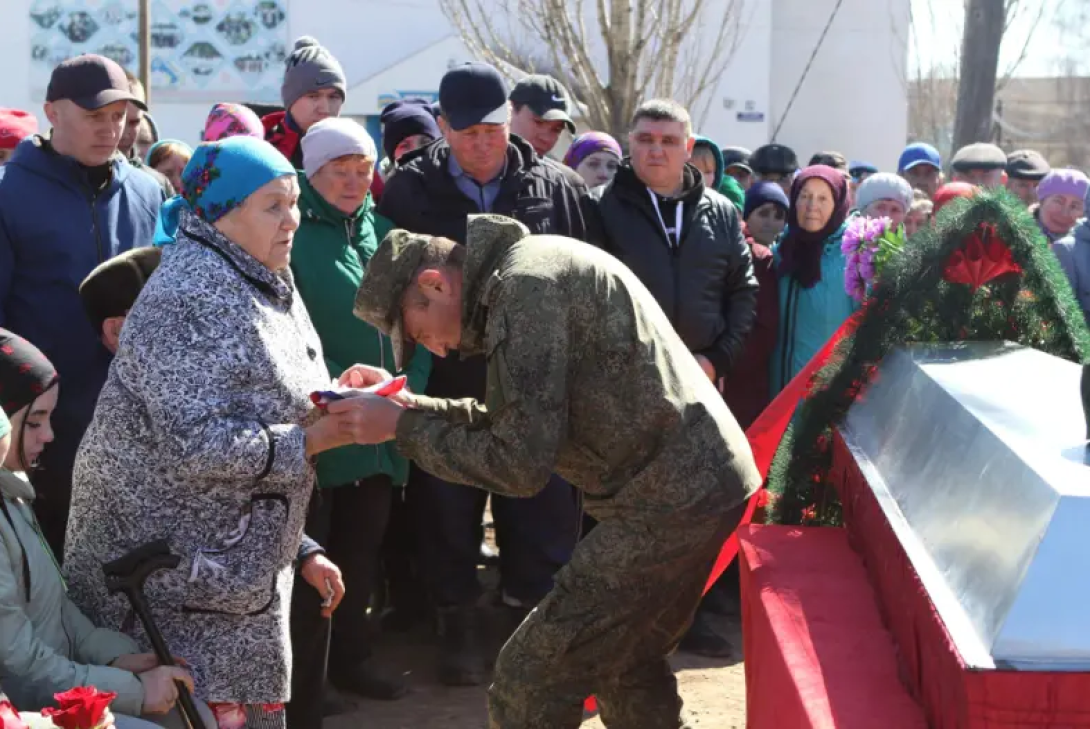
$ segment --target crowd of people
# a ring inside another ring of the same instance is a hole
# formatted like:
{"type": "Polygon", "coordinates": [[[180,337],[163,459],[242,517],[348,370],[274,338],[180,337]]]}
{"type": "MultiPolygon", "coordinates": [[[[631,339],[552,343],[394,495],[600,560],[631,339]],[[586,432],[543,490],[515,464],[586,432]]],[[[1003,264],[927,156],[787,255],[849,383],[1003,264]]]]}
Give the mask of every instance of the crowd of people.
{"type": "MultiPolygon", "coordinates": [[[[193,689],[207,726],[314,727],[341,708],[327,687],[373,699],[400,700],[409,687],[373,657],[377,629],[400,630],[434,620],[440,681],[451,686],[483,685],[496,658],[487,648],[478,567],[498,565],[499,607],[517,633],[497,664],[492,706],[497,726],[564,727],[590,689],[603,698],[603,717],[619,726],[658,726],[679,709],[663,656],[675,647],[718,658],[735,650],[716,628],[732,602],[729,578],[699,597],[708,545],[725,533],[697,513],[710,503],[662,482],[677,508],[668,525],[688,537],[667,545],[661,520],[640,539],[611,525],[614,516],[673,508],[639,481],[669,457],[693,457],[665,413],[625,425],[649,438],[638,452],[618,433],[592,435],[596,407],[617,408],[606,393],[558,409],[563,380],[583,365],[550,349],[551,336],[595,352],[594,376],[649,376],[625,363],[636,343],[659,342],[653,392],[672,402],[726,403],[712,417],[727,443],[739,436],[860,305],[845,289],[842,238],[853,217],[887,218],[911,240],[950,199],[1004,185],[1027,206],[1090,316],[1090,223],[1084,218],[1090,179],[1077,169],[1052,169],[1039,153],[976,143],[954,153],[948,183],[939,151],[922,141],[906,146],[894,171],[823,150],[802,167],[795,151],[775,142],[751,151],[696,134],[688,110],[670,99],[647,100],[636,109],[626,140],[576,128],[571,97],[555,78],[532,74],[510,87],[498,70],[481,62],[452,67],[440,80],[438,101],[402,99],[383,109],[381,147],[356,120],[340,117],[349,84],[337,60],[313,38],[302,38],[287,59],[280,111],[262,118],[242,103],[214,105],[198,144],[159,138],[139,80],[104,56],[80,55],[54,68],[45,99],[46,133],[27,110],[0,109],[0,684],[19,709],[37,712],[57,693],[84,684],[116,692],[117,726],[179,726],[176,680],[193,689]],[[506,429],[506,449],[483,446],[453,426],[399,422],[380,437],[349,408],[315,407],[312,392],[357,385],[375,371],[405,374],[410,391],[441,399],[454,423],[463,401],[523,414],[489,426],[506,429]],[[124,599],[106,591],[101,564],[165,536],[183,565],[150,578],[147,598],[179,666],[159,666],[124,599]],[[407,251],[415,251],[418,277],[393,321],[374,291],[407,251]],[[625,561],[633,582],[609,576],[614,594],[587,588],[588,570],[622,559],[610,545],[630,544],[647,559],[625,561]],[[587,253],[571,253],[503,258],[528,235],[580,240],[587,253]],[[548,296],[562,270],[585,274],[564,303],[548,296]],[[536,309],[497,294],[513,270],[536,309]],[[588,685],[565,671],[587,672],[591,653],[613,672],[588,685]],[[499,554],[484,543],[483,519],[489,500],[499,554]],[[624,343],[609,350],[585,339],[588,327],[624,343]],[[631,500],[617,499],[613,479],[640,485],[631,500]],[[455,261],[457,277],[420,261],[455,261]],[[573,136],[561,162],[552,157],[565,133],[573,136]],[[596,599],[565,596],[576,587],[593,591],[596,599]],[[528,395],[522,382],[536,372],[538,390],[528,395]]],[[[725,514],[757,486],[744,458],[730,475],[740,487],[725,514]]],[[[630,383],[617,389],[634,403],[648,396],[630,383]]],[[[689,472],[693,484],[725,463],[689,472]]]]}

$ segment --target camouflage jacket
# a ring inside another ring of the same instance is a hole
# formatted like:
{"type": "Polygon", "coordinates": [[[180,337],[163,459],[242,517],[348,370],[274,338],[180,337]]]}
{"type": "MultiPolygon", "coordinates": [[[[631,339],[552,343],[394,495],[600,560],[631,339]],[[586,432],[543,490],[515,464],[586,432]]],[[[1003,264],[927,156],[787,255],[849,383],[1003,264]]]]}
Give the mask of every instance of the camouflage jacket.
{"type": "Polygon", "coordinates": [[[449,481],[477,485],[500,494],[528,497],[543,488],[554,471],[585,492],[587,511],[600,519],[621,513],[666,512],[699,505],[731,508],[757,489],[761,482],[743,432],[650,293],[624,265],[605,252],[561,236],[530,236],[523,226],[498,216],[471,217],[463,279],[462,355],[487,355],[486,401],[422,399],[420,407],[401,416],[396,435],[400,450],[426,470],[449,481]]]}

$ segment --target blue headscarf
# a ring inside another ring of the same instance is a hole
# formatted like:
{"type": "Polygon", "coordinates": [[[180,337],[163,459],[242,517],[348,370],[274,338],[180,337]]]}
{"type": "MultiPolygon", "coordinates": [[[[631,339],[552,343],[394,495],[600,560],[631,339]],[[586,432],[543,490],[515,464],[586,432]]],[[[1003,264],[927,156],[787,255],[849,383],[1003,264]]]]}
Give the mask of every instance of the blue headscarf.
{"type": "Polygon", "coordinates": [[[238,136],[198,146],[182,174],[182,193],[163,204],[155,236],[155,245],[173,242],[177,229],[181,208],[188,208],[208,223],[215,222],[240,205],[253,193],[268,183],[281,177],[295,175],[296,171],[282,153],[266,141],[246,136],[238,136]]]}

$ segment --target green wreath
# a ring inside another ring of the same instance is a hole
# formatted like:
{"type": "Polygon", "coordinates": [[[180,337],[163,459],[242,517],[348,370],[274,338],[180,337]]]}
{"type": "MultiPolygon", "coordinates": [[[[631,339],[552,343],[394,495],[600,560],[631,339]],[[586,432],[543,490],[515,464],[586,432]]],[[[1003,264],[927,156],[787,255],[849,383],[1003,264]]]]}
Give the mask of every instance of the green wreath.
{"type": "Polygon", "coordinates": [[[826,365],[814,377],[810,397],[804,400],[776,453],[769,473],[769,520],[781,524],[840,525],[841,507],[827,479],[831,458],[831,429],[840,425],[857,396],[887,353],[904,343],[1009,340],[1079,363],[1090,359],[1090,332],[1067,280],[1035,222],[1022,203],[1004,189],[978,192],[973,198],[955,200],[945,207],[932,228],[916,234],[882,271],[866,303],[854,334],[839,343],[826,365]]]}

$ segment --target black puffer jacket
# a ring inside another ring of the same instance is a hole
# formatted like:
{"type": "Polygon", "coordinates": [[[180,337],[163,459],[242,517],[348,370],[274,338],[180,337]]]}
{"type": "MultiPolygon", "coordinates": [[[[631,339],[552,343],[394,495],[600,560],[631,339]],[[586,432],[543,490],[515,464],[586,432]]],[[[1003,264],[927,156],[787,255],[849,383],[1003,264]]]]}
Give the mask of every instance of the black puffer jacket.
{"type": "Polygon", "coordinates": [[[754,320],[758,285],[753,268],[750,251],[743,236],[737,210],[726,197],[705,188],[700,171],[687,164],[682,195],[683,215],[681,242],[674,248],[668,239],[645,186],[626,159],[612,182],[592,192],[597,197],[603,247],[627,265],[651,292],[691,351],[709,358],[719,376],[727,376],[740,355],[754,320]]]}
{"type": "MultiPolygon", "coordinates": [[[[397,173],[388,182],[377,210],[397,227],[417,233],[444,237],[465,244],[468,216],[483,211],[458,188],[449,170],[450,148],[445,141],[440,140],[409,154],[399,162],[397,173]]],[[[586,208],[591,204],[585,186],[578,190],[571,185],[561,171],[538,156],[529,143],[511,134],[501,187],[490,212],[514,218],[526,225],[533,234],[552,234],[587,240],[586,208]]],[[[439,397],[483,397],[485,383],[483,357],[473,357],[461,362],[454,355],[434,360],[427,393],[439,397]]]]}

